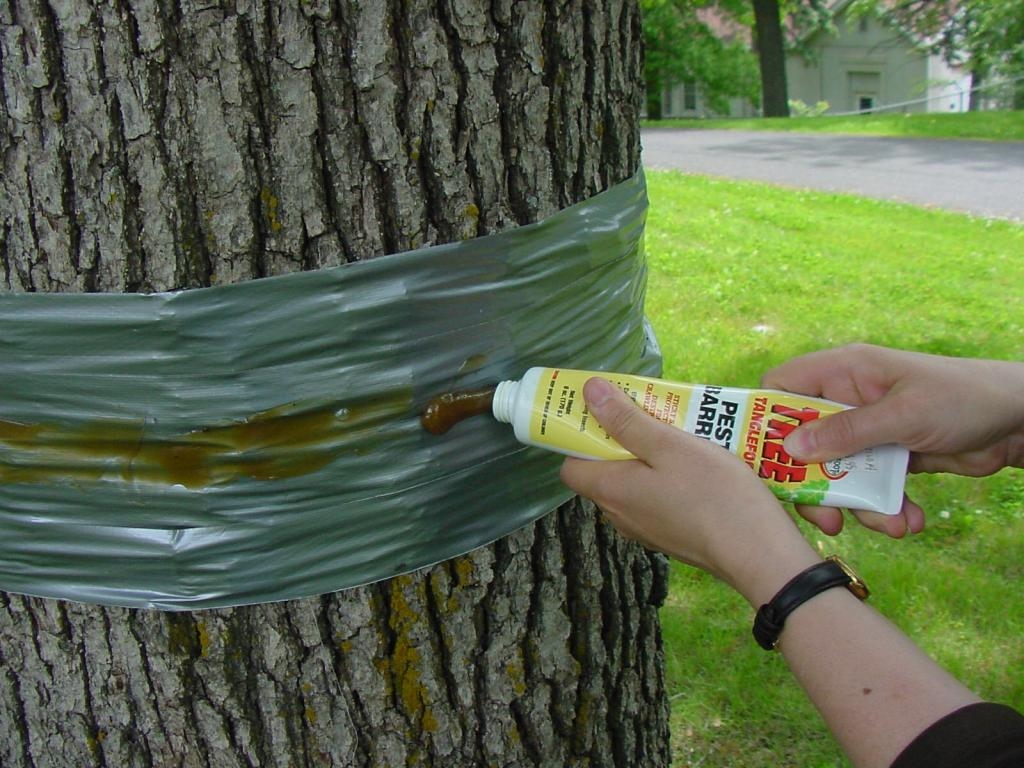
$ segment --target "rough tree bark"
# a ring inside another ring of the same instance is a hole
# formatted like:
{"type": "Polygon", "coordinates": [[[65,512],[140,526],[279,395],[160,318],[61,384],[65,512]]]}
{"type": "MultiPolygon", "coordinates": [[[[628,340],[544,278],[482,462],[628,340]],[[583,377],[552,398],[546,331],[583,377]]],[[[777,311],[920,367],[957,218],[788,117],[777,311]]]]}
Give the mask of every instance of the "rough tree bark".
{"type": "MultiPolygon", "coordinates": [[[[330,265],[488,233],[534,221],[630,176],[638,167],[642,35],[633,0],[572,0],[556,3],[467,0],[12,0],[0,4],[0,272],[5,290],[135,292],[193,288],[330,265]]],[[[188,614],[105,608],[0,594],[0,764],[8,768],[87,766],[568,766],[651,766],[667,764],[667,722],[657,610],[666,584],[662,561],[620,540],[582,503],[571,503],[532,526],[477,552],[411,576],[319,598],[188,614]]]]}
{"type": "Polygon", "coordinates": [[[764,117],[789,117],[787,78],[785,66],[785,51],[779,4],[778,0],[753,0],[753,7],[755,15],[755,44],[758,54],[761,73],[762,95],[762,112],[764,117]]]}

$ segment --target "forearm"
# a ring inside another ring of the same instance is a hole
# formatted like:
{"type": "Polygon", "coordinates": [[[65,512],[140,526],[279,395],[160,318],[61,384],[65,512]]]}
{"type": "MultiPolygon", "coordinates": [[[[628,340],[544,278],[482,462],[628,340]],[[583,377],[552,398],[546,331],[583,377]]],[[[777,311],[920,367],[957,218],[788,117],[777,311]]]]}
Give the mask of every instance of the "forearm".
{"type": "MultiPolygon", "coordinates": [[[[807,600],[786,618],[778,647],[795,676],[856,768],[887,768],[899,753],[929,725],[957,709],[980,699],[943,670],[895,626],[845,588],[831,588],[807,600]]],[[[756,537],[756,550],[745,553],[735,537],[729,549],[715,559],[728,565],[719,575],[740,592],[755,609],[772,598],[791,578],[809,566],[821,562],[821,558],[795,528],[780,528],[756,537]]],[[[764,508],[754,519],[767,519],[770,510],[764,508]]]]}
{"type": "Polygon", "coordinates": [[[885,618],[844,589],[834,588],[813,598],[789,615],[778,646],[795,676],[856,768],[887,768],[901,751],[928,726],[947,714],[980,699],[940,667],[885,618]]]}

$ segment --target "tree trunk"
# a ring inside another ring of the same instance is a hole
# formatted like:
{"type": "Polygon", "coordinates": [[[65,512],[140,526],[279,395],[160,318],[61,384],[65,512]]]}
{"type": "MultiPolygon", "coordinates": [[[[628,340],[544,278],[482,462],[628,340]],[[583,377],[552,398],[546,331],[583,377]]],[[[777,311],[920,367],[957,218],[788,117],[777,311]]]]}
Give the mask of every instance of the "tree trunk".
{"type": "Polygon", "coordinates": [[[778,0],[752,0],[755,16],[755,41],[760,64],[762,91],[762,111],[764,117],[788,117],[789,113],[784,44],[778,0]]]}
{"type": "MultiPolygon", "coordinates": [[[[189,0],[13,0],[0,8],[0,265],[7,291],[159,291],[227,283],[341,263],[481,235],[534,221],[634,174],[639,162],[640,18],[632,0],[546,4],[474,0],[246,0],[194,3],[189,0]]],[[[657,611],[667,583],[663,560],[617,538],[588,505],[576,501],[491,546],[410,576],[318,598],[196,613],[169,613],[100,607],[0,594],[0,763],[7,768],[87,766],[626,766],[667,764],[667,717],[657,611]]]]}

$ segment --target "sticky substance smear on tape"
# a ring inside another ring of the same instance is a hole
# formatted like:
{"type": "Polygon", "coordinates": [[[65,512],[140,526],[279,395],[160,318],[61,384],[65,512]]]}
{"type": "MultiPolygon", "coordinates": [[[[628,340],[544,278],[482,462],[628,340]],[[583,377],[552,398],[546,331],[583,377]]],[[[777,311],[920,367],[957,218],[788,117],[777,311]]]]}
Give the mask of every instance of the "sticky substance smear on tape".
{"type": "Polygon", "coordinates": [[[661,364],[656,341],[643,315],[646,268],[642,244],[647,202],[643,173],[533,224],[508,228],[483,237],[357,261],[337,268],[292,273],[234,284],[159,294],[0,294],[0,591],[137,608],[196,610],[299,598],[378,581],[463,554],[531,523],[572,497],[559,479],[557,456],[521,449],[496,422],[437,441],[416,420],[428,396],[447,389],[461,390],[427,422],[437,430],[488,406],[489,386],[539,362],[557,360],[578,368],[605,368],[657,376],[661,364]]]}
{"type": "Polygon", "coordinates": [[[663,422],[720,445],[743,459],[781,500],[799,504],[842,507],[892,514],[900,512],[909,454],[906,448],[894,445],[879,446],[828,462],[805,464],[788,455],[783,446],[784,438],[800,425],[850,407],[835,402],[779,391],[675,383],[643,376],[553,368],[530,368],[520,380],[500,382],[492,400],[495,419],[512,424],[518,441],[573,456],[591,459],[630,459],[635,458],[607,434],[588,411],[581,391],[586,380],[599,375],[627,393],[644,411],[663,422]]]}

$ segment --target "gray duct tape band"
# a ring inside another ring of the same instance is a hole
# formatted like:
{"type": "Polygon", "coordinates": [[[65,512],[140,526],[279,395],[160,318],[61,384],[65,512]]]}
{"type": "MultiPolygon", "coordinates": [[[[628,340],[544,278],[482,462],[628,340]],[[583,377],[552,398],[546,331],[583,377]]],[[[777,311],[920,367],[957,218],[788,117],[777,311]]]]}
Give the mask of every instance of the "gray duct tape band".
{"type": "Polygon", "coordinates": [[[166,609],[196,609],[289,599],[360,585],[435,563],[484,545],[542,516],[571,496],[558,480],[559,456],[516,444],[510,428],[485,417],[471,419],[440,438],[423,432],[417,417],[426,400],[442,391],[475,387],[518,376],[532,364],[657,373],[661,359],[642,315],[645,278],[642,243],[646,196],[642,174],[536,224],[457,244],[421,249],[332,269],[170,294],[4,294],[0,303],[0,590],[105,604],[166,609]]]}

